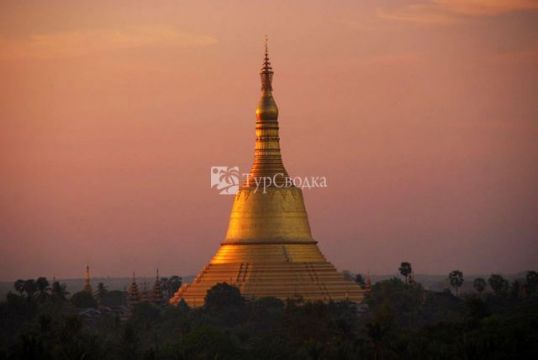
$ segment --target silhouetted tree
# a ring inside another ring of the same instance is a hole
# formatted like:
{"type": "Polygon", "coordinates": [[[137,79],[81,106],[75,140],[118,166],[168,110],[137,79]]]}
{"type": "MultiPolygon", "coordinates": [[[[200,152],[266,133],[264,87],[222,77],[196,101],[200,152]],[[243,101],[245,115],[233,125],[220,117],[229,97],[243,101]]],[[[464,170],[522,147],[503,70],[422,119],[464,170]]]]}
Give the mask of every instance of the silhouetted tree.
{"type": "Polygon", "coordinates": [[[18,280],[14,282],[14,287],[17,292],[22,296],[25,290],[24,287],[25,281],[21,279],[18,280]]]}
{"type": "Polygon", "coordinates": [[[78,308],[96,308],[97,306],[97,302],[91,293],[90,293],[86,291],[80,291],[76,293],[71,297],[71,302],[78,308]]]}
{"type": "Polygon", "coordinates": [[[51,288],[51,295],[54,301],[65,301],[68,294],[66,290],[66,286],[65,284],[61,284],[57,281],[54,281],[51,288]]]}
{"type": "Polygon", "coordinates": [[[490,315],[487,305],[480,297],[474,295],[468,297],[465,299],[466,311],[466,318],[472,322],[475,322],[479,321],[489,315],[490,315]]]}
{"type": "Polygon", "coordinates": [[[496,295],[505,295],[507,292],[509,288],[509,284],[508,282],[502,275],[498,274],[493,274],[489,277],[488,282],[489,286],[490,286],[496,295]]]}
{"type": "Polygon", "coordinates": [[[111,290],[106,292],[101,300],[101,305],[111,307],[119,307],[123,305],[126,305],[126,292],[118,290],[111,290]]]}
{"type": "Polygon", "coordinates": [[[31,279],[27,280],[25,280],[24,285],[24,291],[26,292],[28,300],[29,299],[33,298],[34,295],[37,290],[37,286],[35,280],[31,279]]]}
{"type": "Polygon", "coordinates": [[[211,327],[202,325],[193,329],[191,332],[186,335],[183,342],[185,355],[187,359],[237,359],[242,358],[240,351],[227,333],[211,327]]]}
{"type": "Polygon", "coordinates": [[[173,296],[177,290],[181,287],[182,283],[182,278],[176,275],[174,275],[169,278],[165,277],[161,278],[161,287],[164,292],[166,297],[169,298],[173,296]]]}
{"type": "Polygon", "coordinates": [[[538,287],[538,272],[534,271],[528,271],[526,275],[526,277],[527,289],[529,294],[533,294],[536,290],[538,287]]]}
{"type": "Polygon", "coordinates": [[[152,303],[146,302],[140,302],[142,303],[135,304],[132,309],[132,316],[130,320],[134,323],[140,325],[146,326],[159,320],[160,316],[160,312],[158,307],[152,303]]]}
{"type": "Polygon", "coordinates": [[[474,289],[480,294],[482,294],[485,289],[487,285],[485,279],[481,278],[476,278],[475,280],[474,278],[473,285],[474,289]]]}
{"type": "Polygon", "coordinates": [[[409,277],[412,272],[412,268],[411,263],[407,262],[402,262],[399,268],[399,271],[402,276],[404,276],[406,284],[410,283],[409,282],[409,277]]]}
{"type": "Polygon", "coordinates": [[[393,278],[388,280],[377,282],[373,285],[370,292],[367,296],[365,300],[371,311],[376,312],[380,306],[388,305],[396,316],[395,320],[402,326],[408,327],[413,326],[420,308],[424,302],[424,291],[421,285],[411,286],[406,285],[400,278],[393,278]]]}
{"type": "Polygon", "coordinates": [[[48,280],[44,277],[39,277],[36,281],[36,286],[38,293],[39,291],[38,297],[39,301],[43,301],[46,300],[49,295],[47,291],[50,289],[48,280]]]}
{"type": "Polygon", "coordinates": [[[459,289],[463,284],[464,280],[462,271],[457,270],[453,270],[449,275],[449,280],[451,285],[455,290],[457,295],[458,293],[459,295],[459,289]]]}
{"type": "MultiPolygon", "coordinates": [[[[208,293],[209,303],[215,305],[213,312],[204,307],[189,309],[182,300],[179,306],[158,307],[145,302],[132,308],[131,317],[126,319],[126,313],[103,311],[88,311],[76,316],[71,303],[27,301],[24,297],[10,292],[0,304],[0,359],[128,359],[132,360],[161,359],[368,359],[534,359],[537,352],[536,331],[538,297],[534,295],[518,302],[505,297],[469,295],[464,298],[454,296],[451,291],[436,292],[423,289],[419,283],[414,286],[406,285],[401,277],[375,283],[365,299],[367,306],[357,306],[344,302],[281,301],[275,298],[254,299],[245,303],[237,288],[222,284],[208,293]]],[[[63,293],[61,285],[55,281],[52,285],[52,299],[56,299],[55,293],[63,293]]],[[[115,292],[121,300],[126,292],[112,290],[107,292],[106,299],[115,292]]],[[[518,285],[511,285],[512,292],[518,285]]]]}
{"type": "Polygon", "coordinates": [[[353,281],[353,276],[350,271],[346,270],[344,270],[343,269],[342,274],[344,278],[345,279],[349,281],[353,281]]]}
{"type": "Polygon", "coordinates": [[[135,359],[139,358],[138,354],[140,345],[140,340],[137,334],[137,332],[134,326],[131,322],[128,322],[125,327],[123,333],[121,337],[121,348],[122,358],[127,359],[135,359]]]}
{"type": "Polygon", "coordinates": [[[227,310],[233,307],[240,307],[245,304],[245,300],[242,296],[238,288],[230,285],[226,283],[218,283],[207,291],[205,298],[205,307],[210,310],[217,312],[223,310],[227,310]]]}
{"type": "Polygon", "coordinates": [[[374,360],[383,359],[383,352],[384,344],[393,326],[394,318],[393,310],[388,302],[384,302],[375,310],[373,321],[366,324],[366,333],[372,344],[374,352],[374,360]]]}
{"type": "Polygon", "coordinates": [[[510,289],[510,295],[513,299],[517,299],[520,297],[520,293],[522,288],[520,281],[516,280],[512,282],[510,289]]]}
{"type": "Polygon", "coordinates": [[[354,281],[362,288],[364,288],[366,284],[366,282],[364,278],[361,274],[357,274],[355,277],[354,281]]]}
{"type": "Polygon", "coordinates": [[[100,305],[101,304],[102,304],[104,298],[108,292],[107,288],[105,286],[102,282],[99,282],[97,287],[96,294],[96,299],[100,305]]]}

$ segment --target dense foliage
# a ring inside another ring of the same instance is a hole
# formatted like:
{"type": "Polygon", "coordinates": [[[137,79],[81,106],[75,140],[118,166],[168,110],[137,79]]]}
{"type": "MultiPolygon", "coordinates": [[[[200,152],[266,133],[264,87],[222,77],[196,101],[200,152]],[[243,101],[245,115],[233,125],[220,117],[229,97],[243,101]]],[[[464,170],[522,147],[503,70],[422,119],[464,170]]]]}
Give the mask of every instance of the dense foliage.
{"type": "MultiPolygon", "coordinates": [[[[204,308],[190,309],[184,302],[176,306],[159,306],[145,302],[132,306],[125,315],[113,310],[116,306],[125,306],[125,294],[99,286],[94,299],[92,294],[80,292],[68,298],[66,288],[55,282],[51,286],[43,280],[19,281],[13,285],[18,294],[10,293],[0,305],[0,359],[264,359],[534,359],[538,351],[538,297],[536,293],[536,273],[529,272],[530,283],[520,283],[520,290],[507,289],[506,280],[496,275],[488,280],[494,292],[484,292],[485,280],[479,280],[478,293],[456,296],[448,290],[441,292],[426,291],[419,283],[408,283],[396,278],[374,284],[364,304],[307,302],[296,299],[285,302],[274,298],[263,298],[252,301],[246,301],[235,287],[220,283],[209,291],[204,308]]],[[[463,276],[457,273],[457,281],[463,276]]]]}

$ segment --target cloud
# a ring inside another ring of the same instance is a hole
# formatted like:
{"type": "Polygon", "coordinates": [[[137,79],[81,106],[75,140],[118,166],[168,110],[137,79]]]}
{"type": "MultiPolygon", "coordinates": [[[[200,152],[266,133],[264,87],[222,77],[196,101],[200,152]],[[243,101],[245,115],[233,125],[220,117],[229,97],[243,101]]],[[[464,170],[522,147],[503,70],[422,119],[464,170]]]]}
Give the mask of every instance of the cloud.
{"type": "Polygon", "coordinates": [[[381,8],[377,9],[378,16],[383,19],[403,21],[425,24],[445,25],[457,22],[467,17],[490,16],[495,16],[516,11],[527,11],[538,10],[538,0],[429,0],[431,1],[418,2],[399,7],[385,8],[381,8]]]}
{"type": "Polygon", "coordinates": [[[381,8],[377,8],[377,14],[381,19],[393,20],[425,24],[445,25],[460,21],[457,17],[451,14],[443,12],[437,5],[428,3],[429,4],[411,4],[401,8],[391,9],[390,10],[381,8]]]}
{"type": "Polygon", "coordinates": [[[130,28],[58,32],[41,34],[36,34],[24,39],[16,39],[0,38],[0,58],[7,59],[35,58],[42,59],[75,57],[117,50],[152,46],[157,47],[164,47],[187,48],[207,46],[217,43],[214,37],[183,32],[170,27],[128,27],[130,28]]]}
{"type": "Polygon", "coordinates": [[[519,11],[534,10],[538,9],[538,1],[534,0],[434,0],[434,3],[445,10],[457,14],[472,16],[492,16],[515,11],[519,11]]]}

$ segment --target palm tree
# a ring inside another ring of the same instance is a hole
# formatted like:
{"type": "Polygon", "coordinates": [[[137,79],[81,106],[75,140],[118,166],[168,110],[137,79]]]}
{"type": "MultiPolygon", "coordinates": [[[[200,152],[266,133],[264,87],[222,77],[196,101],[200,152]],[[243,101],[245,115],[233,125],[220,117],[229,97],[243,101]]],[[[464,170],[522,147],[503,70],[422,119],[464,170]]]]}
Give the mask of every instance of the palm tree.
{"type": "Polygon", "coordinates": [[[41,301],[45,300],[49,294],[46,291],[50,289],[48,280],[44,277],[39,277],[35,282],[37,290],[39,291],[38,299],[41,301]]]}
{"type": "Polygon", "coordinates": [[[488,278],[488,283],[496,295],[505,295],[509,288],[509,284],[508,282],[502,275],[498,274],[493,274],[488,278]]]}
{"type": "Polygon", "coordinates": [[[487,285],[485,279],[481,278],[476,278],[475,280],[474,278],[473,285],[474,289],[480,294],[482,294],[485,289],[487,285]]]}
{"type": "Polygon", "coordinates": [[[538,286],[538,273],[535,271],[528,271],[526,275],[526,281],[528,293],[531,294],[535,292],[538,286]]]}
{"type": "Polygon", "coordinates": [[[34,295],[37,290],[37,286],[35,280],[31,279],[27,280],[25,280],[24,285],[24,291],[26,292],[28,300],[29,299],[33,298],[34,295]]]}
{"type": "Polygon", "coordinates": [[[405,277],[405,281],[407,285],[409,282],[409,276],[412,272],[412,268],[411,263],[407,262],[402,262],[399,268],[400,274],[405,277]]]}
{"type": "Polygon", "coordinates": [[[16,281],[15,280],[14,286],[15,290],[19,293],[20,296],[22,296],[24,292],[24,285],[25,281],[21,279],[20,279],[16,281]]]}
{"type": "Polygon", "coordinates": [[[462,285],[464,281],[463,274],[462,272],[458,270],[453,270],[449,275],[449,280],[451,285],[455,290],[457,295],[458,293],[459,295],[459,289],[462,285]]]}

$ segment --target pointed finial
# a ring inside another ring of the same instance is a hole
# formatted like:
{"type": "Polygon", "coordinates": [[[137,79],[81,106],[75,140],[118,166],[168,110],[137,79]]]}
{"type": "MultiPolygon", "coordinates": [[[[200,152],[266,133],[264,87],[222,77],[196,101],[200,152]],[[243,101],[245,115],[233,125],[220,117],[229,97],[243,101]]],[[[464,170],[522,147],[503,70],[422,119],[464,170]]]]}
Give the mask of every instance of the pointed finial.
{"type": "Polygon", "coordinates": [[[262,73],[267,74],[272,73],[271,63],[270,62],[268,48],[268,37],[269,36],[265,35],[265,44],[264,61],[262,69],[262,73]]]}
{"type": "Polygon", "coordinates": [[[269,36],[265,35],[265,48],[263,65],[260,73],[261,77],[262,85],[262,91],[272,91],[272,83],[271,85],[273,73],[269,57],[268,48],[268,37],[269,36]]]}
{"type": "Polygon", "coordinates": [[[159,280],[159,270],[160,269],[156,268],[156,279],[159,280]]]}

